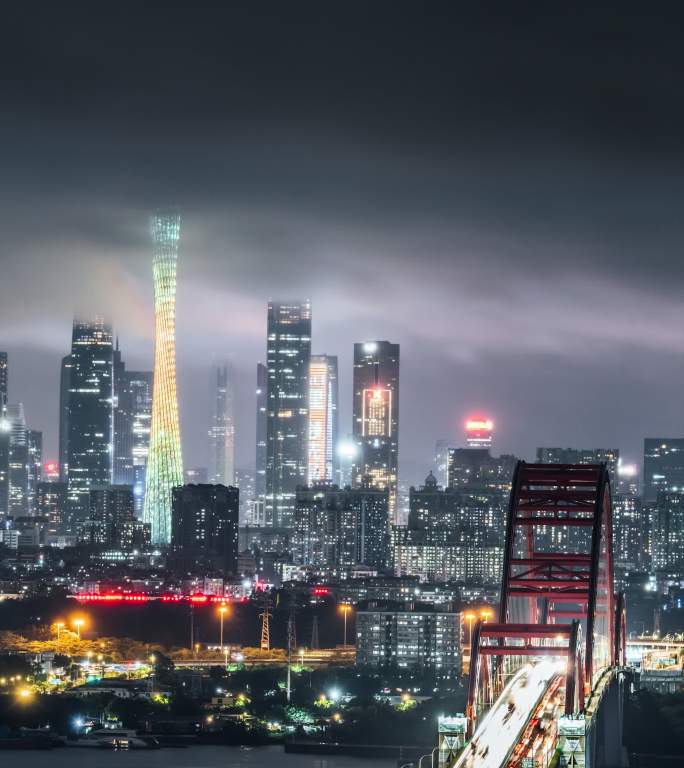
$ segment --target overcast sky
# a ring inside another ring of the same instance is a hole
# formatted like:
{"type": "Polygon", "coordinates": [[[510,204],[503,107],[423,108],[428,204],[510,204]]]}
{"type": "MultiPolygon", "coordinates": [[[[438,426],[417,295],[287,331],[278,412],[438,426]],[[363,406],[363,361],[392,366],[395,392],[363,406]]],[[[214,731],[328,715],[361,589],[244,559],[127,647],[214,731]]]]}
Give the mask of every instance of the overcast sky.
{"type": "Polygon", "coordinates": [[[614,446],[639,462],[644,436],[684,436],[684,126],[681,18],[640,16],[624,3],[598,10],[552,10],[549,4],[435,3],[249,3],[14,3],[4,9],[0,45],[0,347],[10,353],[10,399],[24,402],[31,427],[44,430],[48,455],[57,452],[59,357],[68,352],[73,313],[102,313],[113,322],[129,367],[151,367],[153,320],[149,211],[173,203],[183,210],[177,317],[181,417],[185,466],[207,465],[208,370],[212,360],[231,359],[238,370],[238,466],[254,466],[254,366],[264,358],[267,298],[303,296],[312,299],[314,352],[340,355],[343,432],[351,427],[351,360],[354,341],[383,338],[401,344],[400,476],[415,483],[431,468],[435,439],[461,440],[463,420],[472,410],[489,413],[496,424],[496,450],[531,458],[537,445],[614,446]]]}

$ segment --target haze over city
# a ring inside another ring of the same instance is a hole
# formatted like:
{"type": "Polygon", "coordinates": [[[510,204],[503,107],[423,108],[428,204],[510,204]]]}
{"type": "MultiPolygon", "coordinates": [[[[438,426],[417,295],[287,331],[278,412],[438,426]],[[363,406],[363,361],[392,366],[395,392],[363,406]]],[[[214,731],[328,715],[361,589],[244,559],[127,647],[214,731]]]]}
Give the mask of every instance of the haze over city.
{"type": "Polygon", "coordinates": [[[430,15],[392,10],[391,34],[386,34],[387,7],[347,7],[335,15],[316,5],[260,10],[234,3],[229,9],[200,4],[196,7],[99,9],[96,22],[78,6],[43,7],[39,25],[23,6],[7,9],[12,36],[2,48],[3,89],[0,278],[0,343],[12,359],[10,388],[23,399],[33,427],[44,431],[47,455],[56,456],[59,360],[68,350],[73,313],[103,315],[112,322],[130,366],[148,369],[152,364],[153,308],[149,215],[158,205],[177,204],[184,215],[178,271],[178,367],[183,446],[187,465],[205,465],[209,398],[208,373],[212,360],[231,359],[237,372],[237,466],[253,463],[255,362],[264,359],[267,298],[311,298],[313,351],[339,355],[341,431],[351,428],[351,344],[369,338],[387,338],[402,345],[400,478],[418,483],[430,468],[435,439],[460,440],[465,417],[483,410],[496,421],[496,449],[532,458],[536,445],[606,445],[640,461],[643,437],[684,430],[681,239],[682,111],[678,101],[679,41],[667,22],[589,9],[555,18],[541,7],[512,19],[484,11],[435,5],[430,15]],[[658,58],[644,53],[657,41],[658,58]]]}
{"type": "Polygon", "coordinates": [[[28,2],[7,4],[0,18],[0,750],[20,750],[24,768],[105,767],[227,768],[460,768],[653,768],[684,763],[684,67],[681,6],[620,3],[364,2],[154,0],[110,3],[28,2]]]}

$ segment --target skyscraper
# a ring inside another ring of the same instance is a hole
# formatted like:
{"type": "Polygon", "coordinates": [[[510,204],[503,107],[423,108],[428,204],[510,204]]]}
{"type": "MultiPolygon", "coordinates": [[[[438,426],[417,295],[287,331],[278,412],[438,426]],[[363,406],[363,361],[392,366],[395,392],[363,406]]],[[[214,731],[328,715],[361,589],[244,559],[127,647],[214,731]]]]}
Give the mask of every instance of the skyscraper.
{"type": "Polygon", "coordinates": [[[446,487],[448,484],[448,456],[450,444],[448,440],[441,439],[436,441],[435,448],[434,462],[437,480],[439,485],[446,487]]]}
{"type": "Polygon", "coordinates": [[[334,482],[336,475],[338,459],[337,453],[338,433],[338,365],[336,356],[317,355],[311,357],[309,376],[309,416],[307,481],[309,485],[322,482],[334,482]]]}
{"type": "Polygon", "coordinates": [[[352,480],[354,487],[361,487],[369,476],[372,487],[389,489],[390,520],[396,520],[397,506],[398,451],[399,429],[399,345],[384,341],[370,341],[354,344],[353,415],[353,432],[358,451],[353,470],[352,480]]]}
{"type": "Polygon", "coordinates": [[[230,364],[213,367],[211,373],[211,421],[209,431],[209,464],[210,480],[212,484],[234,485],[235,479],[235,435],[233,370],[230,364]]]}
{"type": "Polygon", "coordinates": [[[257,363],[256,409],[256,451],[255,474],[255,499],[263,499],[265,495],[266,481],[267,449],[267,396],[268,378],[267,367],[262,363],[257,363]]]}
{"type": "Polygon", "coordinates": [[[0,409],[7,404],[8,394],[8,356],[6,352],[0,350],[0,409]]]}
{"type": "Polygon", "coordinates": [[[149,450],[152,415],[153,372],[149,371],[128,371],[127,376],[128,388],[131,404],[132,418],[131,422],[132,438],[131,445],[133,472],[132,479],[135,514],[138,519],[142,518],[144,500],[146,472],[149,450]]]}
{"type": "Polygon", "coordinates": [[[0,352],[0,522],[8,515],[9,509],[9,462],[10,440],[10,423],[7,417],[8,385],[8,356],[6,352],[0,352]]]}
{"type": "Polygon", "coordinates": [[[27,455],[28,475],[27,496],[28,512],[33,515],[37,514],[37,488],[42,479],[43,431],[29,429],[27,432],[27,455]]]}
{"type": "Polygon", "coordinates": [[[59,465],[60,481],[66,483],[68,478],[69,429],[69,396],[71,385],[71,356],[70,354],[62,358],[60,370],[60,392],[59,435],[59,465]]]}
{"type": "Polygon", "coordinates": [[[145,485],[145,473],[149,448],[149,440],[151,427],[153,374],[148,371],[127,371],[119,350],[117,340],[117,347],[114,351],[114,459],[113,479],[115,484],[130,485],[133,489],[135,512],[138,518],[142,517],[145,485]]]}
{"type": "Polygon", "coordinates": [[[10,426],[9,461],[9,471],[8,475],[9,483],[9,514],[14,517],[27,516],[29,509],[28,501],[29,481],[29,468],[28,437],[23,403],[7,405],[7,416],[10,426]]]}
{"type": "Polygon", "coordinates": [[[143,520],[151,525],[151,541],[156,544],[168,544],[171,540],[172,488],[183,484],[183,477],[176,377],[175,327],[176,279],[180,225],[180,215],[175,212],[158,212],[152,217],[153,261],[155,308],[155,352],[152,420],[147,468],[143,520]]]}
{"type": "Polygon", "coordinates": [[[68,402],[68,443],[67,452],[69,509],[66,522],[68,531],[74,534],[89,514],[89,495],[91,487],[111,483],[112,476],[113,438],[113,345],[111,328],[99,317],[92,321],[75,320],[73,326],[69,378],[70,382],[68,402]]]}
{"type": "Polygon", "coordinates": [[[133,483],[132,450],[132,404],[125,364],[120,351],[117,337],[116,344],[113,354],[113,483],[129,485],[133,483]]]}
{"type": "Polygon", "coordinates": [[[300,302],[268,302],[267,351],[268,380],[267,385],[267,452],[265,511],[267,523],[278,527],[292,527],[296,487],[306,483],[308,422],[309,370],[311,343],[311,306],[309,300],[300,302]]]}

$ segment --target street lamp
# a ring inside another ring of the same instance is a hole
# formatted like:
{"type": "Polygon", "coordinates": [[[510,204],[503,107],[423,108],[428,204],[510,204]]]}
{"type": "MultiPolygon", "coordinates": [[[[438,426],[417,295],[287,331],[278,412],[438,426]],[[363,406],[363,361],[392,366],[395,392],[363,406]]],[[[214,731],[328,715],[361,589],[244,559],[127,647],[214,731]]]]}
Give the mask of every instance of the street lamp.
{"type": "Polygon", "coordinates": [[[469,630],[468,635],[468,648],[472,643],[472,626],[473,622],[477,617],[475,613],[471,611],[464,614],[464,618],[468,621],[468,628],[469,630]]]}
{"type": "Polygon", "coordinates": [[[480,612],[480,616],[483,620],[485,622],[493,617],[494,614],[492,609],[488,608],[483,608],[480,612]]]}
{"type": "Polygon", "coordinates": [[[81,637],[81,628],[85,623],[84,619],[82,618],[76,618],[73,622],[74,626],[76,627],[77,635],[77,636],[80,641],[81,637]]]}
{"type": "Polygon", "coordinates": [[[348,603],[344,603],[340,605],[339,610],[343,613],[344,621],[344,647],[348,646],[347,645],[347,617],[348,613],[352,610],[351,605],[347,604],[348,603]]]}
{"type": "Polygon", "coordinates": [[[224,625],[224,619],[228,610],[227,605],[223,604],[219,607],[218,612],[220,616],[220,644],[222,651],[224,647],[223,635],[224,625]]]}
{"type": "Polygon", "coordinates": [[[61,630],[65,627],[65,623],[61,621],[55,623],[55,625],[57,633],[57,641],[58,651],[60,646],[60,642],[61,630]]]}

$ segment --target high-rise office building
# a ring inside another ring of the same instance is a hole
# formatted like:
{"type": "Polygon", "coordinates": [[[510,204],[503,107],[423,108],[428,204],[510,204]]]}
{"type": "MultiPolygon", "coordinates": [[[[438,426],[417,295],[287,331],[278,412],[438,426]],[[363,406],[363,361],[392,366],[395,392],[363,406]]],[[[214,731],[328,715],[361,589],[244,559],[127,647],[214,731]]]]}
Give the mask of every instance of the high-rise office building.
{"type": "Polygon", "coordinates": [[[9,373],[8,364],[8,353],[0,350],[0,407],[7,404],[8,396],[8,378],[9,380],[8,371],[9,373]]]}
{"type": "Polygon", "coordinates": [[[435,448],[434,462],[435,466],[436,477],[438,484],[444,487],[448,486],[448,456],[450,445],[448,440],[442,440],[444,439],[436,441],[435,448]]]}
{"type": "Polygon", "coordinates": [[[150,371],[127,371],[119,350],[117,340],[117,347],[114,351],[114,463],[113,475],[114,483],[120,485],[130,485],[133,489],[135,513],[137,518],[142,517],[144,500],[145,476],[151,427],[153,375],[150,371]]]}
{"type": "Polygon", "coordinates": [[[59,463],[60,481],[66,483],[68,479],[69,435],[69,409],[71,382],[71,354],[62,357],[60,369],[59,432],[59,463]]]}
{"type": "Polygon", "coordinates": [[[675,493],[684,491],[684,438],[645,438],[644,443],[644,452],[642,494],[645,501],[654,501],[660,492],[675,493]]]}
{"type": "Polygon", "coordinates": [[[42,479],[42,472],[43,436],[42,431],[28,429],[27,434],[28,481],[27,492],[27,501],[29,514],[33,515],[37,514],[37,488],[42,479]]]}
{"type": "Polygon", "coordinates": [[[130,485],[133,481],[132,450],[132,405],[125,363],[122,358],[117,336],[115,348],[113,352],[113,480],[114,484],[130,485]]]}
{"type": "Polygon", "coordinates": [[[390,520],[396,521],[397,509],[398,452],[399,436],[399,345],[384,341],[368,341],[354,344],[353,407],[353,432],[358,451],[354,464],[352,480],[354,486],[358,487],[366,483],[368,477],[375,488],[388,488],[390,520]]]}
{"type": "Polygon", "coordinates": [[[255,499],[255,479],[253,469],[235,469],[235,484],[238,488],[240,492],[240,525],[247,524],[252,507],[252,503],[255,499]]]}
{"type": "Polygon", "coordinates": [[[154,291],[155,301],[155,352],[152,419],[148,459],[147,464],[143,519],[150,524],[152,541],[156,544],[168,544],[171,540],[171,528],[172,488],[182,485],[183,475],[176,377],[175,320],[177,263],[180,232],[180,214],[173,212],[159,212],[152,217],[154,291]]]}
{"type": "Polygon", "coordinates": [[[131,424],[132,434],[131,448],[132,456],[132,479],[135,514],[137,519],[142,518],[144,501],[146,471],[149,451],[152,415],[153,372],[149,371],[128,371],[127,377],[132,416],[131,424]]]}
{"type": "Polygon", "coordinates": [[[276,527],[292,527],[296,487],[306,484],[307,460],[309,369],[311,350],[311,306],[309,301],[295,302],[270,302],[268,306],[267,345],[267,450],[265,507],[267,522],[276,527]]]}
{"type": "Polygon", "coordinates": [[[186,568],[199,567],[217,569],[228,575],[237,575],[238,543],[239,494],[238,488],[220,485],[202,484],[177,487],[173,488],[173,524],[172,544],[186,568]]]}
{"type": "Polygon", "coordinates": [[[9,463],[10,441],[10,423],[7,417],[8,389],[8,356],[6,352],[0,352],[0,524],[9,512],[9,463]]]}
{"type": "Polygon", "coordinates": [[[13,517],[27,516],[29,509],[29,467],[28,436],[23,403],[7,405],[7,417],[10,427],[9,458],[9,471],[8,475],[9,487],[9,514],[13,517]]]}
{"type": "Polygon", "coordinates": [[[337,455],[338,431],[338,368],[336,356],[322,355],[311,356],[309,374],[309,415],[307,483],[335,482],[338,459],[337,455]]]}
{"type": "Polygon", "coordinates": [[[98,318],[92,321],[75,320],[73,326],[69,376],[70,380],[68,414],[68,451],[67,455],[69,507],[66,523],[69,532],[76,533],[80,525],[89,517],[89,491],[93,486],[106,485],[112,482],[113,434],[113,344],[111,328],[98,318]]]}
{"type": "Polygon", "coordinates": [[[234,381],[232,365],[226,364],[213,367],[211,373],[211,413],[209,433],[209,470],[211,483],[225,485],[235,485],[235,440],[234,381]]]}
{"type": "Polygon", "coordinates": [[[353,472],[355,463],[359,450],[353,435],[348,433],[344,439],[338,440],[335,450],[336,455],[337,467],[335,482],[341,489],[352,485],[353,472]]]}
{"type": "Polygon", "coordinates": [[[266,482],[267,450],[267,397],[268,377],[267,366],[258,362],[257,367],[256,398],[256,445],[255,468],[255,498],[263,500],[265,496],[266,482]]]}

